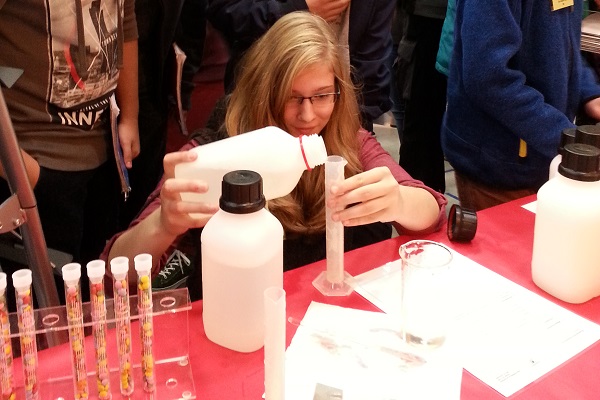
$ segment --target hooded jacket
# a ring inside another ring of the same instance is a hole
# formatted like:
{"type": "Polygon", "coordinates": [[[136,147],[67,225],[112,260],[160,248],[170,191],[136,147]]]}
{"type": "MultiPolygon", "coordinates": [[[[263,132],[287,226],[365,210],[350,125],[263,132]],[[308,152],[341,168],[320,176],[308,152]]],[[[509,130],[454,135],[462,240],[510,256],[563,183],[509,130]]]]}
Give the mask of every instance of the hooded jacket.
{"type": "Polygon", "coordinates": [[[537,188],[547,180],[550,161],[556,155],[561,131],[572,126],[575,116],[581,106],[593,98],[600,97],[600,87],[592,70],[582,62],[580,51],[582,0],[574,0],[574,6],[551,12],[551,2],[546,0],[489,0],[484,7],[478,0],[457,1],[455,40],[448,84],[448,106],[441,134],[444,154],[455,169],[472,180],[501,189],[537,188]]]}

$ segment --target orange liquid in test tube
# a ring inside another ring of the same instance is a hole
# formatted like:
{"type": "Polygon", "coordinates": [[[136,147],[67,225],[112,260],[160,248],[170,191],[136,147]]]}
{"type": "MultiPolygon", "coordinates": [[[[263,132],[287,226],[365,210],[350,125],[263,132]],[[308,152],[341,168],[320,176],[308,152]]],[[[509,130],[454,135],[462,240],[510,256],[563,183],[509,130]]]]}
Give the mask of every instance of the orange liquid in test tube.
{"type": "Polygon", "coordinates": [[[14,385],[13,359],[10,335],[10,327],[6,297],[7,275],[0,271],[0,387],[2,400],[12,400],[16,399],[16,395],[14,385]]]}
{"type": "Polygon", "coordinates": [[[132,365],[131,330],[129,295],[129,284],[128,279],[129,261],[127,257],[117,257],[111,260],[111,270],[113,277],[114,301],[114,310],[116,322],[116,328],[118,355],[119,359],[120,389],[122,395],[127,396],[132,395],[134,388],[132,365]]]}
{"type": "Polygon", "coordinates": [[[106,307],[104,281],[105,271],[105,263],[101,260],[93,260],[87,264],[87,272],[90,284],[90,300],[92,324],[92,332],[94,341],[94,345],[96,365],[96,379],[98,395],[98,399],[103,400],[108,400],[112,399],[110,387],[110,374],[107,353],[106,307]]]}
{"type": "Polygon", "coordinates": [[[138,311],[140,322],[140,328],[141,346],[142,350],[141,359],[143,387],[146,392],[154,392],[156,388],[154,373],[153,334],[153,321],[152,290],[151,286],[150,273],[152,265],[152,257],[148,254],[140,254],[134,258],[135,268],[138,275],[137,287],[138,301],[138,311]]]}

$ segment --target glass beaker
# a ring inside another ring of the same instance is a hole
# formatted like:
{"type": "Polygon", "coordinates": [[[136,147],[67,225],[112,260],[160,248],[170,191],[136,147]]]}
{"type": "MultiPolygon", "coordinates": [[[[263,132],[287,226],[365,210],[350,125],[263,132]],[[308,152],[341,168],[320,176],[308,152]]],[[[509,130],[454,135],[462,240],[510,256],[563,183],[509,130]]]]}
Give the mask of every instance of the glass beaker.
{"type": "Polygon", "coordinates": [[[399,250],[402,266],[402,302],[401,306],[402,324],[402,335],[406,343],[422,347],[433,348],[441,346],[445,342],[448,326],[449,312],[448,308],[449,302],[450,284],[448,278],[448,272],[453,257],[451,251],[443,245],[434,241],[422,240],[413,240],[402,245],[399,250]]]}

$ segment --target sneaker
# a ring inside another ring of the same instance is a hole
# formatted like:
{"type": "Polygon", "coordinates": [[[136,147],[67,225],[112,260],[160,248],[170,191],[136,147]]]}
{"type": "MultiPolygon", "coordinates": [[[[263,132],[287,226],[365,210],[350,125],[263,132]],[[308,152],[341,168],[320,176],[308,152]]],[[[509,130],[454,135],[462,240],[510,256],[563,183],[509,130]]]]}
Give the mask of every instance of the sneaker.
{"type": "Polygon", "coordinates": [[[156,291],[180,288],[185,286],[189,277],[193,271],[190,259],[185,254],[178,250],[175,250],[168,259],[166,265],[161,269],[156,277],[152,281],[152,289],[156,291]]]}

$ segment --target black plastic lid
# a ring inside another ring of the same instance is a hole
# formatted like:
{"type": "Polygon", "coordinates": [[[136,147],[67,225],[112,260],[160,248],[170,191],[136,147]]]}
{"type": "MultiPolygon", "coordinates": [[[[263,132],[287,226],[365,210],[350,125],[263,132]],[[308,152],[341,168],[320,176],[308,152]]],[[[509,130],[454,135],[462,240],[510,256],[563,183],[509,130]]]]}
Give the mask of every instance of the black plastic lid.
{"type": "Polygon", "coordinates": [[[558,153],[562,155],[564,148],[567,144],[574,143],[576,142],[576,128],[565,128],[561,133],[560,142],[559,146],[558,153]]]}
{"type": "Polygon", "coordinates": [[[222,193],[219,202],[220,208],[224,211],[235,214],[246,214],[255,212],[265,207],[266,201],[263,192],[263,183],[260,174],[253,171],[245,170],[236,170],[228,173],[223,176],[222,187],[222,193]]]}
{"type": "Polygon", "coordinates": [[[584,125],[576,127],[575,142],[578,143],[587,144],[595,147],[600,148],[600,126],[594,125],[584,125]]]}
{"type": "Polygon", "coordinates": [[[464,208],[455,204],[451,208],[448,216],[447,231],[447,236],[451,241],[462,242],[469,242],[474,238],[477,228],[477,216],[475,211],[470,209],[464,208]]]}
{"type": "Polygon", "coordinates": [[[579,181],[585,181],[587,182],[600,180],[600,149],[587,144],[575,143],[565,146],[561,162],[558,168],[558,172],[565,177],[579,181]]]}

